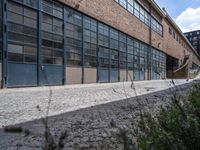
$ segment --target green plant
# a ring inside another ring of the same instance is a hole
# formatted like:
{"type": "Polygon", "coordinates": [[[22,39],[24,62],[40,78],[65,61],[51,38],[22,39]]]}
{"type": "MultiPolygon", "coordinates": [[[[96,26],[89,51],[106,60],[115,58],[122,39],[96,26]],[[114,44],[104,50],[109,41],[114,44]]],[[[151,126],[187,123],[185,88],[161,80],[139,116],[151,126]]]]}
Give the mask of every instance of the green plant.
{"type": "Polygon", "coordinates": [[[159,114],[153,117],[151,114],[142,115],[139,124],[140,132],[138,136],[138,145],[140,149],[145,150],[195,150],[200,149],[200,84],[195,84],[189,96],[184,97],[176,94],[172,97],[172,103],[168,106],[166,108],[162,108],[159,114]]]}

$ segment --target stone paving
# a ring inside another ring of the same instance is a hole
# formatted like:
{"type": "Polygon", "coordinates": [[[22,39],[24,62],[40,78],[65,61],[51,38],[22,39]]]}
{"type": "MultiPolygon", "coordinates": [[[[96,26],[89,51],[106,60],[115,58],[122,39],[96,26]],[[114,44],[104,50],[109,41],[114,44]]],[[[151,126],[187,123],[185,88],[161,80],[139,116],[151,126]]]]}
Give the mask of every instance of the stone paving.
{"type": "MultiPolygon", "coordinates": [[[[45,87],[22,88],[10,89],[6,89],[0,90],[0,127],[16,124],[41,118],[46,116],[46,111],[48,107],[50,88],[52,92],[52,97],[49,114],[50,116],[57,115],[63,113],[93,106],[102,104],[116,101],[136,96],[135,95],[135,90],[131,89],[132,82],[125,82],[123,83],[95,84],[81,85],[69,85],[65,86],[45,87]]],[[[158,91],[167,89],[172,85],[171,80],[154,80],[150,81],[138,81],[133,83],[135,87],[137,95],[147,94],[158,91]]],[[[178,85],[190,82],[186,80],[174,80],[175,84],[178,85]]]]}

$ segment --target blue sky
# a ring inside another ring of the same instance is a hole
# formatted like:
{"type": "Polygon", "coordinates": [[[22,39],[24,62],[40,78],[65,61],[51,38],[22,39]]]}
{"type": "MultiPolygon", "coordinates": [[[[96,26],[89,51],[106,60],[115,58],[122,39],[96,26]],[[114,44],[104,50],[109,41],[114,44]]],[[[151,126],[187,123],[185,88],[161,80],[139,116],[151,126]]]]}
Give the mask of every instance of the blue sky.
{"type": "Polygon", "coordinates": [[[165,7],[167,11],[170,15],[177,23],[180,27],[180,28],[186,32],[186,31],[195,30],[199,29],[200,31],[200,0],[156,0],[156,1],[161,8],[165,7]]]}

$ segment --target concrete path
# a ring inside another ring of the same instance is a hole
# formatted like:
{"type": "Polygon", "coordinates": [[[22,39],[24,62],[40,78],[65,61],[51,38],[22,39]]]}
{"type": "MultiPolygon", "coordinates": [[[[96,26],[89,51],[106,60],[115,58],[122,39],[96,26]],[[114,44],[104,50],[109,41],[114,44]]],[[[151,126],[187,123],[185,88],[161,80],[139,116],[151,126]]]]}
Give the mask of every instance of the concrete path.
{"type": "MultiPolygon", "coordinates": [[[[99,84],[77,85],[72,85],[49,87],[40,87],[26,88],[10,89],[6,89],[0,90],[0,127],[8,125],[12,125],[32,120],[41,118],[46,116],[46,111],[48,107],[49,98],[50,90],[51,88],[52,94],[50,109],[49,114],[51,116],[88,107],[120,100],[136,96],[135,91],[131,88],[132,82],[126,82],[124,83],[119,83],[99,84]]],[[[140,81],[134,82],[135,87],[137,95],[141,95],[167,89],[173,85],[170,80],[153,80],[151,81],[140,81]]],[[[181,80],[174,80],[175,84],[178,85],[184,84],[193,81],[181,80]]]]}

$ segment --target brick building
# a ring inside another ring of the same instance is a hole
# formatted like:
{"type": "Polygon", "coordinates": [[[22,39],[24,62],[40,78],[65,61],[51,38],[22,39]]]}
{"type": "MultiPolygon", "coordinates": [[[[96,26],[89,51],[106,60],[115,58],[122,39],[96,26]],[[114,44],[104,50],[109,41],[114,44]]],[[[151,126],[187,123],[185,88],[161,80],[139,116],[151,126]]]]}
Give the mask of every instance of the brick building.
{"type": "Polygon", "coordinates": [[[30,86],[53,85],[91,83],[114,82],[133,80],[144,80],[159,79],[169,77],[187,77],[189,68],[194,64],[200,66],[199,56],[179,28],[167,13],[159,8],[157,4],[152,0],[27,0],[2,0],[0,4],[1,37],[0,36],[1,50],[0,48],[1,58],[0,77],[2,87],[13,87],[30,86]]]}

